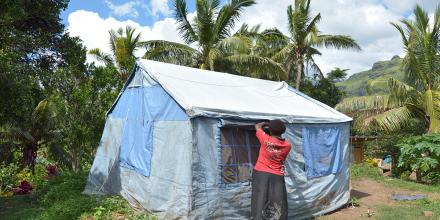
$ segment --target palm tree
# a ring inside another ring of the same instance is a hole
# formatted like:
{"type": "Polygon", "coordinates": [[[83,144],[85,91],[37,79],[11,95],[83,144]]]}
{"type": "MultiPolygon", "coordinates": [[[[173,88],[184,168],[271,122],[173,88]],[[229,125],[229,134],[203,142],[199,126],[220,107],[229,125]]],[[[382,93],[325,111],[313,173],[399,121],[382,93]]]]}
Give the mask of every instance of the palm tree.
{"type": "MultiPolygon", "coordinates": [[[[364,125],[376,127],[381,130],[391,132],[399,130],[415,118],[424,122],[427,132],[432,133],[436,133],[440,132],[440,25],[440,5],[436,8],[433,25],[432,26],[428,15],[421,7],[417,5],[414,10],[415,20],[403,19],[401,22],[403,26],[393,23],[391,24],[400,32],[406,52],[403,63],[403,67],[406,75],[405,83],[392,78],[388,80],[389,91],[389,95],[384,95],[357,97],[347,99],[340,103],[336,108],[344,112],[369,112],[370,116],[364,120],[364,125]]],[[[375,83],[384,83],[379,81],[371,81],[369,86],[374,86],[375,83]]]]}
{"type": "Polygon", "coordinates": [[[327,79],[328,79],[333,82],[336,83],[336,82],[340,82],[346,79],[347,75],[347,71],[350,69],[341,69],[338,67],[330,71],[327,75],[327,79]]]}
{"type": "Polygon", "coordinates": [[[32,115],[30,126],[26,128],[8,125],[4,125],[0,127],[0,141],[2,145],[10,147],[10,151],[12,154],[12,147],[20,147],[22,151],[22,161],[23,165],[30,167],[34,173],[35,164],[37,156],[37,152],[41,145],[47,144],[52,139],[58,135],[58,131],[54,129],[55,116],[56,116],[53,105],[49,100],[45,99],[38,104],[32,115]]]}
{"type": "Polygon", "coordinates": [[[109,42],[112,54],[108,54],[102,51],[98,48],[91,49],[88,54],[94,55],[99,61],[104,62],[107,66],[111,66],[115,67],[118,71],[119,77],[122,81],[126,80],[134,67],[136,60],[135,52],[142,44],[140,40],[141,36],[141,32],[136,34],[136,28],[132,28],[131,26],[126,26],[125,30],[120,27],[117,31],[111,30],[109,32],[110,38],[110,42],[109,42]]]}
{"type": "Polygon", "coordinates": [[[239,38],[247,42],[241,47],[233,48],[232,54],[227,57],[230,62],[229,65],[233,68],[232,73],[234,70],[240,73],[247,73],[247,75],[255,78],[259,78],[275,80],[287,80],[288,76],[282,64],[271,58],[275,54],[285,46],[287,41],[287,37],[282,32],[275,28],[267,29],[260,32],[260,25],[256,25],[251,27],[245,23],[229,39],[239,38]],[[275,69],[278,71],[273,74],[275,69]]]}
{"type": "Polygon", "coordinates": [[[290,35],[287,39],[288,41],[285,46],[276,54],[272,57],[273,59],[283,63],[286,72],[290,75],[294,72],[296,72],[296,87],[299,91],[301,81],[304,74],[304,65],[308,66],[310,70],[319,73],[323,78],[323,75],[320,69],[313,60],[313,55],[322,55],[316,47],[321,47],[341,49],[351,49],[360,50],[360,46],[350,36],[340,35],[331,35],[321,34],[317,26],[318,22],[322,19],[320,13],[313,17],[310,14],[310,0],[295,0],[294,5],[290,5],[287,10],[288,20],[288,27],[290,35]]]}
{"type": "Polygon", "coordinates": [[[185,0],[175,0],[175,17],[178,23],[178,30],[186,44],[183,44],[161,40],[155,40],[144,42],[143,44],[147,50],[143,58],[206,69],[215,70],[226,70],[238,73],[250,73],[254,75],[258,75],[258,73],[271,74],[268,78],[280,80],[285,78],[285,74],[281,65],[267,57],[262,57],[255,54],[249,54],[252,43],[252,39],[257,30],[252,30],[246,34],[242,28],[236,34],[230,34],[243,9],[256,3],[254,0],[232,0],[220,8],[220,0],[196,0],[196,17],[192,20],[188,20],[188,14],[185,0]]]}

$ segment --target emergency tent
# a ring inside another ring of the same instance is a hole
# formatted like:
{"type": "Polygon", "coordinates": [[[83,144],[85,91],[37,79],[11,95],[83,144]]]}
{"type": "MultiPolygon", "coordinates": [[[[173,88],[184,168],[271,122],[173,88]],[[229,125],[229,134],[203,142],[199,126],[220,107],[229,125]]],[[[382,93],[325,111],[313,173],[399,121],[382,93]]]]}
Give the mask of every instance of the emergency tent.
{"type": "Polygon", "coordinates": [[[303,219],[333,211],[349,201],[349,169],[350,153],[349,142],[350,118],[292,88],[284,82],[276,82],[146,60],[140,60],[108,114],[100,143],[86,185],[85,194],[114,194],[123,196],[132,206],[148,210],[163,219],[246,219],[250,216],[251,174],[258,155],[259,145],[253,125],[261,120],[279,119],[285,122],[287,129],[284,136],[293,146],[285,164],[285,177],[289,208],[289,219],[303,219]]]}

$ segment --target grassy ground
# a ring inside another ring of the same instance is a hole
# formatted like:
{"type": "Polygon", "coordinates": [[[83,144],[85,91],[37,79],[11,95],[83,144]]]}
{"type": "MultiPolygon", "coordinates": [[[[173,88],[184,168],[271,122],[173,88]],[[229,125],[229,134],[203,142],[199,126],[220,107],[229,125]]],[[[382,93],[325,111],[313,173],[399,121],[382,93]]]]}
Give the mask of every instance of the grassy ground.
{"type": "Polygon", "coordinates": [[[378,207],[378,214],[375,219],[392,220],[398,219],[400,220],[409,219],[407,220],[420,219],[440,219],[440,200],[424,199],[423,200],[411,201],[400,201],[397,205],[393,206],[386,206],[378,207]],[[423,211],[429,211],[433,212],[433,216],[429,218],[423,215],[423,211]]]}
{"type": "MultiPolygon", "coordinates": [[[[156,219],[146,213],[138,212],[132,209],[125,200],[119,197],[99,196],[91,196],[82,194],[86,179],[86,173],[75,174],[71,173],[65,173],[52,180],[42,184],[30,195],[6,197],[0,197],[0,219],[10,220],[11,219],[64,219],[62,220],[74,219],[156,219]]],[[[372,219],[440,219],[440,185],[432,186],[419,184],[412,182],[396,179],[381,176],[376,168],[365,166],[354,165],[351,169],[351,178],[355,181],[361,181],[365,178],[371,179],[393,188],[397,188],[424,193],[431,195],[438,195],[424,200],[395,202],[388,204],[383,204],[373,207],[377,212],[372,219]],[[427,218],[423,215],[423,211],[432,211],[435,215],[431,218],[427,218]]]]}
{"type": "Polygon", "coordinates": [[[414,192],[426,194],[429,195],[427,199],[412,201],[396,201],[385,205],[383,204],[373,207],[378,211],[374,217],[376,219],[392,220],[397,219],[401,220],[408,219],[440,219],[440,185],[426,185],[404,180],[380,176],[377,168],[367,166],[355,165],[351,167],[351,175],[353,180],[360,180],[363,178],[373,179],[385,185],[394,188],[405,189],[414,192]],[[422,213],[425,211],[429,211],[433,212],[433,217],[427,217],[422,213]]]}
{"type": "Polygon", "coordinates": [[[395,187],[401,188],[413,191],[420,191],[427,192],[440,193],[440,185],[434,185],[420,184],[415,182],[394,178],[385,177],[380,174],[378,168],[373,167],[365,165],[352,165],[350,169],[351,177],[352,180],[356,180],[362,178],[368,178],[376,180],[390,186],[395,187]]]}
{"type": "Polygon", "coordinates": [[[7,197],[0,197],[0,219],[15,219],[19,220],[30,219],[58,219],[62,220],[75,219],[155,219],[145,213],[136,212],[130,207],[126,201],[119,197],[99,196],[91,196],[82,194],[85,184],[87,173],[76,174],[68,173],[59,176],[36,189],[32,195],[27,195],[7,197]]]}

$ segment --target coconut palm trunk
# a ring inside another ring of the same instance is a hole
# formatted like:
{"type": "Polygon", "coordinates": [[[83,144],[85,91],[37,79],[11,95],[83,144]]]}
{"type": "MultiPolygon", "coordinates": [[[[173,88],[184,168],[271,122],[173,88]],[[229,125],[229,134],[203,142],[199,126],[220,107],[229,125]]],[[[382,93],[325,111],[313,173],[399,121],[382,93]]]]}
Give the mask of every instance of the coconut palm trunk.
{"type": "Polygon", "coordinates": [[[295,58],[296,57],[296,89],[299,90],[300,88],[300,84],[302,79],[303,71],[303,60],[301,54],[302,53],[298,50],[294,53],[296,54],[295,58]]]}

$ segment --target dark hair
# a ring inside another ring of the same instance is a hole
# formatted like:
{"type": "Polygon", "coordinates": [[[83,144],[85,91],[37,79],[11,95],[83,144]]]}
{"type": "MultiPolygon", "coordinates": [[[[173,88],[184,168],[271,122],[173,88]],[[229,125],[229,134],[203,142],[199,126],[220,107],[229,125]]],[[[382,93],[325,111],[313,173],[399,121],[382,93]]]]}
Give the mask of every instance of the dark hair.
{"type": "Polygon", "coordinates": [[[272,135],[280,136],[281,135],[285,132],[286,128],[284,124],[281,120],[271,120],[269,123],[269,128],[272,135]]]}

